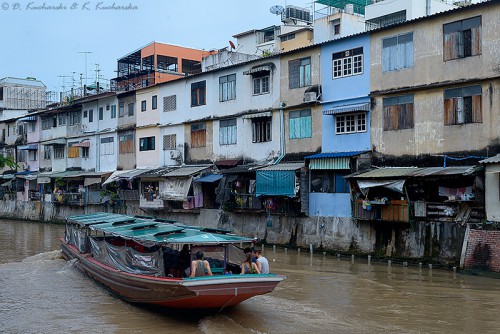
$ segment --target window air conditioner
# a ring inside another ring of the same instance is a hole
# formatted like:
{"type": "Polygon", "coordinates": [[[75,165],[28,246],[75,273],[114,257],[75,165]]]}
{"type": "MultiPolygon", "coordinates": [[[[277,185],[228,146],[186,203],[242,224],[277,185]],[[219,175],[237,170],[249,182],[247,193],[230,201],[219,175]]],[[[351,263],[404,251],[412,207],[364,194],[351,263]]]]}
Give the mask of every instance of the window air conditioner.
{"type": "Polygon", "coordinates": [[[317,100],[317,93],[315,92],[306,92],[304,95],[304,102],[316,102],[317,100]]]}
{"type": "Polygon", "coordinates": [[[171,152],[170,150],[170,158],[172,159],[176,159],[180,157],[180,152],[176,150],[172,150],[171,152]]]}

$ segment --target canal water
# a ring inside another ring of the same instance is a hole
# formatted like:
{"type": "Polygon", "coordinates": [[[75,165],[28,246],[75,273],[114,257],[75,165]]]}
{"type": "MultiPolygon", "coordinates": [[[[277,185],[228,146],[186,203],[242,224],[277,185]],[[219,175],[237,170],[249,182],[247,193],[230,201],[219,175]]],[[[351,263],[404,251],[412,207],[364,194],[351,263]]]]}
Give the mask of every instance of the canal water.
{"type": "Polygon", "coordinates": [[[0,333],[240,333],[258,334],[264,333],[500,333],[500,280],[434,269],[409,267],[376,263],[368,264],[366,259],[347,259],[282,249],[265,248],[264,255],[269,259],[272,271],[285,274],[288,278],[271,294],[255,297],[235,307],[218,314],[203,314],[196,311],[181,313],[138,307],[118,300],[77,270],[71,262],[64,261],[60,255],[58,238],[64,234],[64,226],[18,221],[0,220],[0,333]]]}

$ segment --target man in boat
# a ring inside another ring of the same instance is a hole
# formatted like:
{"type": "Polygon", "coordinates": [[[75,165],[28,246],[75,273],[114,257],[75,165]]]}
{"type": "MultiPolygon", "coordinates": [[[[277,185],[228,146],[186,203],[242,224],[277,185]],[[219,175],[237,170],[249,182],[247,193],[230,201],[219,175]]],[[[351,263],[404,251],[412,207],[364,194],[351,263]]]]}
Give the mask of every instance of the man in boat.
{"type": "Polygon", "coordinates": [[[261,251],[260,249],[256,249],[255,251],[257,268],[258,268],[261,274],[269,274],[269,263],[267,259],[263,256],[261,255],[261,251]]]}
{"type": "Polygon", "coordinates": [[[199,251],[195,254],[196,259],[192,261],[191,266],[191,273],[190,277],[192,278],[202,276],[211,276],[213,275],[211,271],[210,266],[207,260],[203,260],[203,256],[204,256],[203,252],[199,251]]]}

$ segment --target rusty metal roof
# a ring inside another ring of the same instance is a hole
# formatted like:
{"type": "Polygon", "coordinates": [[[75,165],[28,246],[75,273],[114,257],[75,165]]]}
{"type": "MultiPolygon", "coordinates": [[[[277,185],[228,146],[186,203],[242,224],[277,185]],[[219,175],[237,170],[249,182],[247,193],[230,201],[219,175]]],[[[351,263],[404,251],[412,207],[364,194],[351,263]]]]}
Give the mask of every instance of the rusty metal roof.
{"type": "Polygon", "coordinates": [[[453,167],[424,167],[420,168],[416,167],[388,167],[371,170],[372,171],[351,176],[351,178],[358,179],[383,178],[407,178],[430,177],[442,176],[463,175],[469,175],[474,173],[479,170],[474,166],[455,166],[453,167]]]}
{"type": "Polygon", "coordinates": [[[304,162],[298,162],[296,163],[285,163],[273,165],[259,169],[259,171],[291,171],[300,169],[306,166],[304,162]]]}

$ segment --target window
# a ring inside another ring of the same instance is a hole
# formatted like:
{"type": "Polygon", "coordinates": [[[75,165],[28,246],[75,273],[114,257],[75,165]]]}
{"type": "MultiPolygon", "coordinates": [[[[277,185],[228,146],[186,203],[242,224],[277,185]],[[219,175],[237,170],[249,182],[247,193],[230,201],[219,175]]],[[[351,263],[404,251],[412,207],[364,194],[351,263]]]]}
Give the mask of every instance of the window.
{"type": "Polygon", "coordinates": [[[164,135],[163,138],[163,150],[172,150],[176,149],[176,134],[172,134],[170,135],[164,135]]]}
{"type": "Polygon", "coordinates": [[[104,137],[106,138],[101,138],[100,153],[102,155],[110,155],[114,154],[114,137],[104,137]]]}
{"type": "Polygon", "coordinates": [[[81,124],[81,116],[82,116],[81,112],[71,112],[69,113],[68,114],[68,125],[71,126],[79,124],[81,124]]]}
{"type": "Polygon", "coordinates": [[[382,69],[384,72],[398,70],[413,67],[414,58],[413,47],[413,32],[404,34],[383,39],[382,42],[382,69]]]}
{"type": "Polygon", "coordinates": [[[203,123],[200,123],[196,124],[192,124],[191,127],[191,146],[192,148],[199,147],[205,147],[206,145],[206,125],[203,123]]]}
{"type": "Polygon", "coordinates": [[[61,145],[57,145],[53,147],[54,153],[54,159],[63,159],[65,156],[65,146],[61,145]]]}
{"type": "Polygon", "coordinates": [[[37,151],[35,150],[29,150],[28,153],[28,157],[29,161],[37,161],[37,151]]]}
{"type": "Polygon", "coordinates": [[[295,33],[291,33],[280,37],[281,42],[285,42],[286,41],[295,39],[295,33]]]}
{"type": "Polygon", "coordinates": [[[68,158],[78,158],[79,156],[79,147],[72,145],[79,143],[77,142],[68,142],[68,158]]]}
{"type": "Polygon", "coordinates": [[[193,107],[203,105],[205,105],[206,101],[205,102],[206,90],[206,81],[199,81],[201,82],[192,83],[191,86],[191,106],[193,107]]]}
{"type": "Polygon", "coordinates": [[[49,146],[44,146],[44,160],[50,160],[51,158],[51,147],[49,146]]]}
{"type": "Polygon", "coordinates": [[[450,125],[472,123],[482,123],[482,88],[479,84],[474,86],[471,86],[444,90],[444,121],[445,125],[450,125]]]}
{"type": "Polygon", "coordinates": [[[126,132],[124,133],[119,135],[119,154],[121,154],[134,153],[135,151],[134,146],[135,148],[134,141],[134,133],[132,132],[126,132]]]}
{"type": "Polygon", "coordinates": [[[153,95],[155,96],[152,96],[152,110],[158,109],[157,108],[157,95],[153,95]]]}
{"type": "Polygon", "coordinates": [[[289,61],[289,87],[290,89],[308,86],[312,85],[311,84],[311,61],[310,57],[306,58],[289,61]]]}
{"type": "Polygon", "coordinates": [[[481,54],[481,16],[477,16],[469,19],[454,22],[443,25],[443,37],[444,39],[443,44],[444,61],[479,55],[481,54]]]}
{"type": "Polygon", "coordinates": [[[337,115],[335,116],[336,128],[336,134],[346,134],[360,132],[366,132],[366,113],[356,113],[358,114],[337,115]]]}
{"type": "Polygon", "coordinates": [[[223,76],[219,78],[219,100],[220,102],[237,99],[236,98],[236,74],[230,74],[232,75],[223,76]]]}
{"type": "Polygon", "coordinates": [[[165,70],[174,72],[178,72],[178,59],[174,57],[170,57],[161,55],[157,55],[157,64],[158,70],[165,70]]]}
{"type": "Polygon", "coordinates": [[[116,105],[112,105],[111,108],[111,119],[112,119],[116,118],[117,114],[116,116],[116,105]]]}
{"type": "Polygon", "coordinates": [[[146,110],[146,106],[147,108],[146,101],[147,100],[143,100],[142,102],[141,100],[141,112],[147,111],[146,110]]]}
{"type": "Polygon", "coordinates": [[[89,158],[89,147],[82,147],[82,158],[89,158]]]}
{"type": "Polygon", "coordinates": [[[108,104],[110,103],[106,104],[106,111],[109,111],[110,109],[110,104],[108,104]]]}
{"type": "Polygon", "coordinates": [[[65,113],[62,113],[58,114],[58,125],[61,126],[67,125],[66,124],[66,115],[65,113]]]}
{"type": "Polygon", "coordinates": [[[316,193],[349,193],[349,185],[345,177],[350,171],[336,170],[311,170],[311,192],[316,193]]]}
{"type": "Polygon", "coordinates": [[[93,109],[90,109],[89,111],[88,118],[89,122],[93,122],[93,109]]]}
{"type": "Polygon", "coordinates": [[[332,21],[333,27],[333,34],[335,35],[339,35],[341,31],[341,26],[340,19],[336,19],[332,21]]]}
{"type": "Polygon", "coordinates": [[[227,145],[236,144],[237,140],[237,128],[236,119],[230,119],[228,120],[221,120],[220,122],[219,137],[219,144],[222,145],[227,145]]]}
{"type": "Polygon", "coordinates": [[[312,124],[311,109],[305,110],[290,111],[290,139],[308,138],[312,137],[312,124]]]}
{"type": "Polygon", "coordinates": [[[129,103],[128,106],[128,116],[133,116],[134,114],[134,107],[135,107],[134,103],[129,103]]]}
{"type": "Polygon", "coordinates": [[[83,118],[87,118],[88,116],[88,110],[84,110],[83,113],[83,118]]]}
{"type": "Polygon", "coordinates": [[[98,113],[99,120],[103,120],[103,115],[104,109],[103,107],[99,107],[99,113],[98,111],[99,115],[98,113]]]}
{"type": "Polygon", "coordinates": [[[0,101],[3,100],[3,87],[0,87],[0,101]]]}
{"type": "Polygon", "coordinates": [[[383,128],[384,131],[396,130],[405,129],[410,129],[414,127],[413,111],[414,107],[413,95],[405,95],[401,96],[386,98],[383,99],[383,117],[384,121],[383,128]]]}
{"type": "Polygon", "coordinates": [[[30,122],[30,132],[35,132],[36,130],[36,122],[30,122]]]}
{"type": "Polygon", "coordinates": [[[146,137],[140,138],[139,146],[140,151],[145,151],[154,150],[155,148],[155,137],[153,136],[151,137],[146,137]]]}
{"type": "Polygon", "coordinates": [[[201,62],[199,61],[194,60],[182,59],[182,73],[187,74],[194,74],[199,73],[202,71],[201,66],[201,62]]]}
{"type": "Polygon", "coordinates": [[[171,111],[175,111],[176,109],[176,95],[170,95],[172,96],[167,96],[163,98],[163,111],[166,112],[171,111]]]}
{"type": "Polygon", "coordinates": [[[253,78],[253,95],[269,94],[269,82],[270,78],[269,74],[264,76],[256,77],[253,78]]]}
{"type": "Polygon", "coordinates": [[[119,102],[119,117],[124,117],[124,102],[119,102]]]}
{"type": "Polygon", "coordinates": [[[252,119],[252,142],[255,143],[263,142],[267,142],[272,140],[271,135],[271,118],[269,117],[262,117],[264,118],[260,118],[252,119]]]}
{"type": "Polygon", "coordinates": [[[362,47],[354,49],[344,51],[342,52],[334,53],[332,56],[333,66],[332,64],[333,72],[333,79],[337,78],[355,75],[362,74],[363,72],[363,48],[362,47]]]}
{"type": "Polygon", "coordinates": [[[42,125],[42,130],[44,130],[51,129],[52,125],[52,117],[43,117],[42,120],[41,127],[42,125]]]}
{"type": "Polygon", "coordinates": [[[28,151],[24,150],[19,150],[17,153],[17,157],[16,162],[27,162],[26,152],[28,151]]]}

